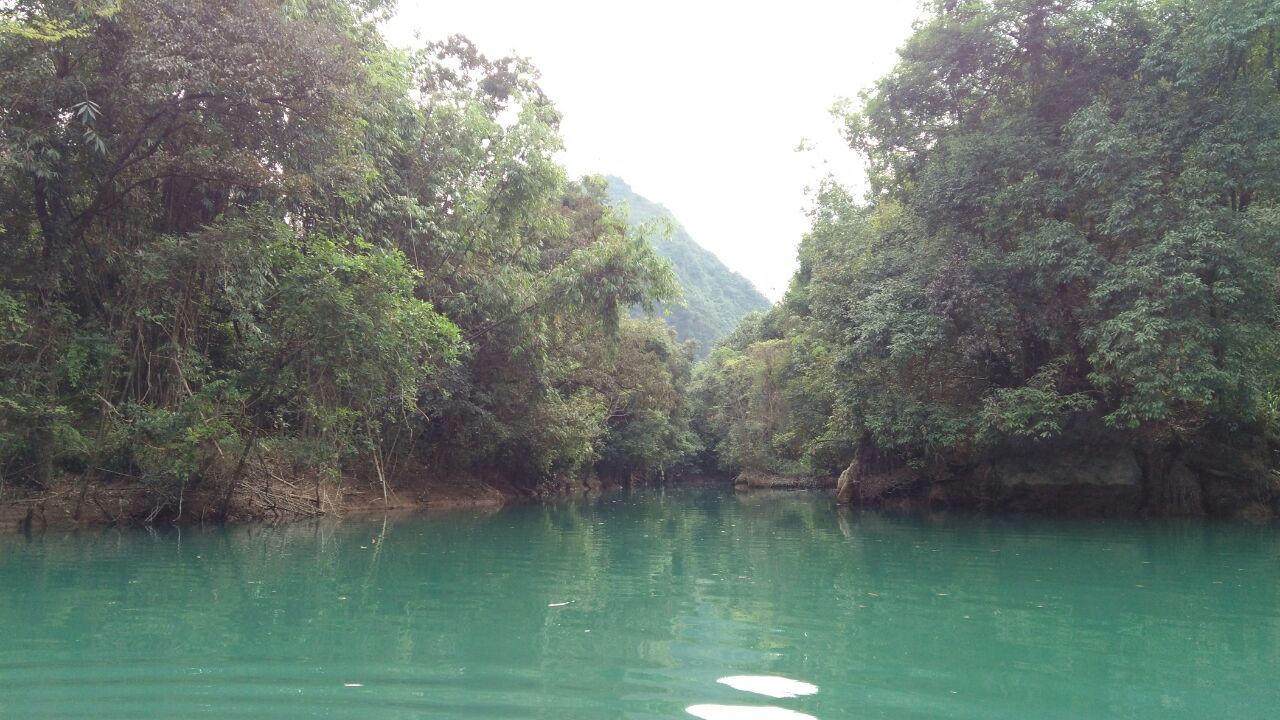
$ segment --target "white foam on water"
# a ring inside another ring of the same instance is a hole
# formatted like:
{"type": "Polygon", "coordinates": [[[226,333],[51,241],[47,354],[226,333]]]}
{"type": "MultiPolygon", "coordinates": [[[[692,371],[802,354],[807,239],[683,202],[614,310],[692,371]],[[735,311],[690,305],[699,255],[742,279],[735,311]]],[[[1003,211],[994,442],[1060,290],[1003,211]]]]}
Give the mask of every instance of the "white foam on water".
{"type": "Polygon", "coordinates": [[[812,684],[775,676],[731,676],[720,678],[717,682],[738,690],[776,698],[788,698],[811,695],[818,693],[818,687],[812,684]]]}
{"type": "Polygon", "coordinates": [[[705,704],[689,706],[686,710],[690,715],[705,720],[818,720],[813,716],[782,708],[765,706],[761,707],[705,704]]]}

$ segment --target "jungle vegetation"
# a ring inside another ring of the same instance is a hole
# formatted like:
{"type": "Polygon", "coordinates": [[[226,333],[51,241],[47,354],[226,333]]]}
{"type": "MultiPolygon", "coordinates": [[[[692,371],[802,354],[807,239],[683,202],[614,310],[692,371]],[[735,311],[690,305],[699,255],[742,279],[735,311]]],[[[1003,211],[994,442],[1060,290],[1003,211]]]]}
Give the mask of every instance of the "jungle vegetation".
{"type": "Polygon", "coordinates": [[[976,466],[1007,449],[1103,430],[1157,458],[1217,438],[1275,438],[1280,424],[1277,281],[1280,264],[1280,4],[1266,0],[932,0],[892,71],[857,102],[836,108],[848,141],[870,168],[865,193],[828,182],[818,190],[795,277],[782,304],[745,317],[695,369],[696,340],[715,337],[757,299],[720,279],[690,283],[687,264],[651,232],[656,211],[602,177],[571,181],[556,160],[559,115],[526,60],[488,57],[460,36],[410,51],[387,46],[377,28],[393,9],[384,0],[101,0],[9,0],[0,10],[0,406],[0,487],[133,481],[179,493],[206,484],[230,490],[259,471],[323,481],[357,474],[387,484],[432,473],[495,473],[520,483],[545,485],[594,473],[657,479],[696,469],[828,476],[867,457],[908,468],[976,466]],[[708,319],[677,334],[648,312],[663,308],[708,319]]]}
{"type": "Polygon", "coordinates": [[[1212,437],[1275,437],[1280,410],[1280,275],[1280,3],[1270,0],[941,0],[930,3],[893,70],[860,99],[836,108],[850,146],[865,158],[871,175],[865,194],[828,183],[816,193],[811,229],[799,248],[799,268],[780,306],[745,320],[694,374],[699,427],[724,470],[836,474],[861,453],[915,468],[973,466],[1012,445],[1040,443],[1092,426],[1140,446],[1173,452],[1212,437]]]}
{"type": "Polygon", "coordinates": [[[603,179],[569,180],[557,161],[559,116],[527,61],[487,57],[461,36],[408,51],[387,46],[377,28],[393,9],[383,0],[14,0],[0,4],[0,432],[0,486],[137,481],[175,492],[214,482],[230,488],[262,469],[323,480],[354,473],[382,481],[442,472],[494,472],[526,484],[600,472],[656,478],[677,472],[697,447],[686,392],[693,354],[660,320],[629,318],[628,310],[678,298],[670,267],[609,207],[603,179]]]}

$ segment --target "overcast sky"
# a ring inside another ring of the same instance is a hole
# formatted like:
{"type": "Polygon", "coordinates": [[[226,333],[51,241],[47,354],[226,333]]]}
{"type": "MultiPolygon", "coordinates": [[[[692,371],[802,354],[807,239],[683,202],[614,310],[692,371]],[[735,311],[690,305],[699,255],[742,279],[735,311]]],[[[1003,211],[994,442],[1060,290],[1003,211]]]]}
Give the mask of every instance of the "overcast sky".
{"type": "Polygon", "coordinates": [[[639,193],[670,208],[697,241],[750,280],[771,299],[780,299],[795,265],[795,246],[806,229],[807,188],[829,173],[856,185],[862,178],[861,160],[843,144],[829,109],[839,97],[853,97],[890,69],[919,9],[917,0],[796,0],[770,3],[643,0],[630,2],[554,0],[402,0],[398,18],[386,28],[393,44],[408,45],[461,33],[472,39],[487,56],[517,54],[531,59],[542,72],[542,85],[563,115],[564,163],[572,174],[613,174],[622,177],[639,193]],[[803,140],[812,149],[796,152],[803,140]]]}

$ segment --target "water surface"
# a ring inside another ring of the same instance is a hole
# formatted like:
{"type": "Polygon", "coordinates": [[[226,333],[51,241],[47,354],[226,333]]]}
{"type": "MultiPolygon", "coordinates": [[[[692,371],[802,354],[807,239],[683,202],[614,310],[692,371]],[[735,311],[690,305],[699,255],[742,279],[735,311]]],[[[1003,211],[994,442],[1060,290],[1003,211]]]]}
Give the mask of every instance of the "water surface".
{"type": "Polygon", "coordinates": [[[946,519],[835,512],[825,494],[735,494],[714,490],[684,490],[609,497],[584,503],[399,520],[155,531],[104,531],[0,537],[0,718],[543,718],[549,720],[688,718],[690,706],[770,706],[824,720],[871,718],[1273,718],[1280,712],[1280,539],[1276,527],[1218,523],[946,519]],[[775,676],[815,686],[817,693],[768,698],[738,676],[775,676]]]}

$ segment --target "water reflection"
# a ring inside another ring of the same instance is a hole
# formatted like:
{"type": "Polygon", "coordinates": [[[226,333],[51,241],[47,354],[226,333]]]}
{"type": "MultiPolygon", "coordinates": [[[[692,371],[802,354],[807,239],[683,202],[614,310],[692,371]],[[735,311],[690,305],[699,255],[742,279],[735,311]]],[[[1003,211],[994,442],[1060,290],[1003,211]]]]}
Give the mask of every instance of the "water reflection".
{"type": "Polygon", "coordinates": [[[615,497],[598,502],[379,523],[326,523],[155,533],[110,531],[0,538],[0,716],[27,718],[119,717],[434,718],[644,719],[685,717],[696,708],[734,708],[742,719],[744,687],[716,681],[739,677],[801,678],[820,694],[793,693],[774,717],[1139,718],[1266,717],[1280,704],[1280,615],[1280,541],[1274,528],[1203,523],[1111,523],[938,519],[832,512],[829,496],[794,494],[767,499],[700,490],[615,497]]]}
{"type": "Polygon", "coordinates": [[[813,716],[778,707],[760,707],[721,705],[695,705],[687,708],[687,713],[704,720],[817,720],[813,716]]]}
{"type": "Polygon", "coordinates": [[[720,678],[717,682],[738,690],[763,695],[774,698],[791,698],[816,694],[819,688],[812,684],[775,676],[732,676],[720,678]]]}

